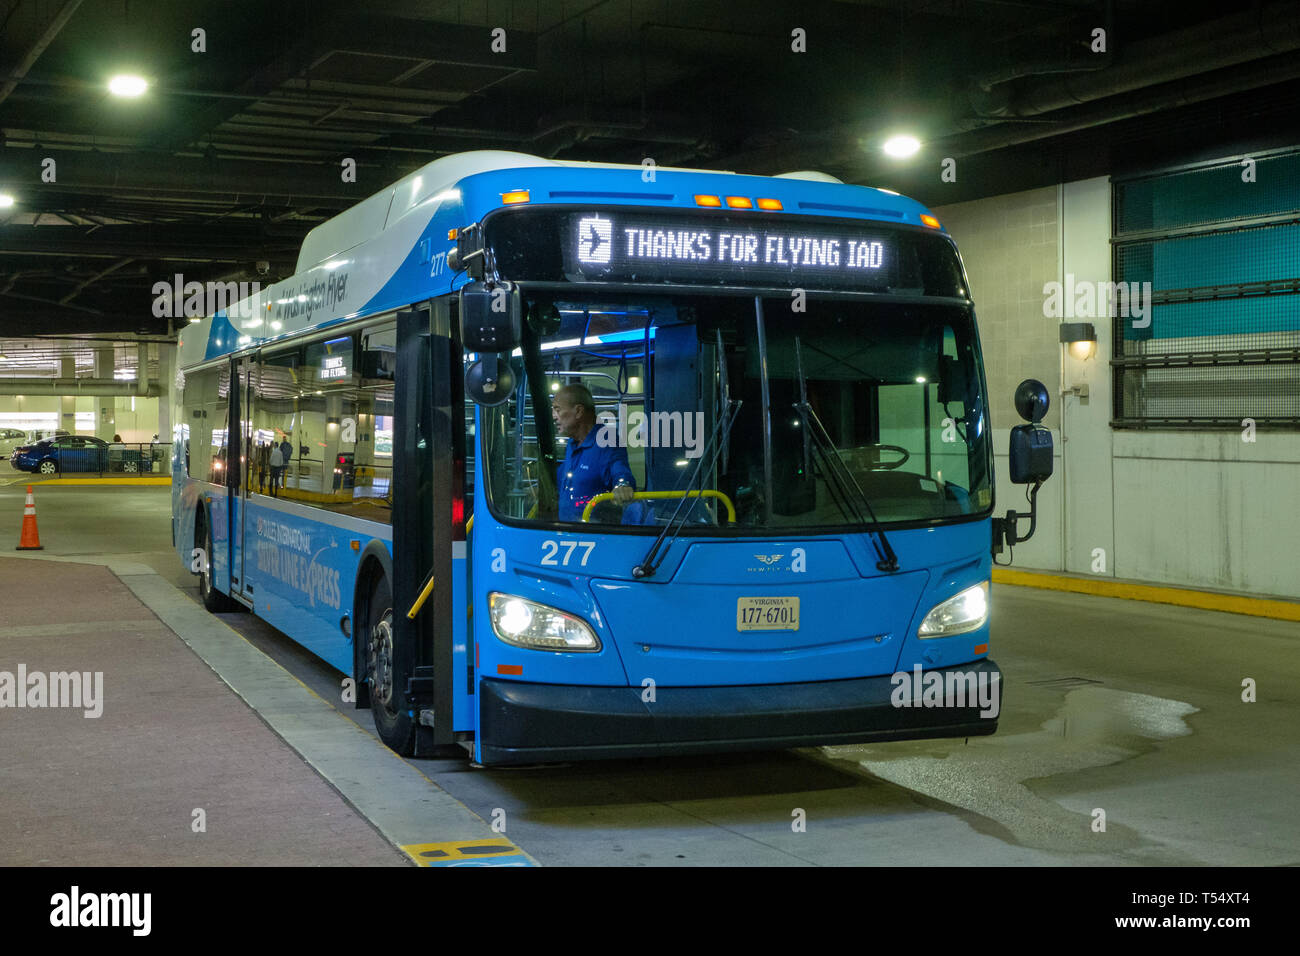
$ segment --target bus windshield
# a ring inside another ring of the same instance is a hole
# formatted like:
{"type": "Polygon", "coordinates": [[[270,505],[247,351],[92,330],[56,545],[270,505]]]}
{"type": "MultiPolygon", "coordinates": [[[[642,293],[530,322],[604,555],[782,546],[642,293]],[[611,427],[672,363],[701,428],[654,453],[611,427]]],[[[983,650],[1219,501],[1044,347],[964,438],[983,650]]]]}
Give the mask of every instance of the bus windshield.
{"type": "Polygon", "coordinates": [[[677,296],[627,302],[577,299],[530,303],[523,348],[511,360],[516,383],[509,402],[482,410],[485,493],[494,514],[507,521],[656,534],[676,516],[684,533],[760,534],[862,529],[870,513],[883,525],[924,525],[985,515],[992,506],[989,434],[974,319],[968,306],[809,297],[792,309],[793,299],[714,296],[677,296]]]}

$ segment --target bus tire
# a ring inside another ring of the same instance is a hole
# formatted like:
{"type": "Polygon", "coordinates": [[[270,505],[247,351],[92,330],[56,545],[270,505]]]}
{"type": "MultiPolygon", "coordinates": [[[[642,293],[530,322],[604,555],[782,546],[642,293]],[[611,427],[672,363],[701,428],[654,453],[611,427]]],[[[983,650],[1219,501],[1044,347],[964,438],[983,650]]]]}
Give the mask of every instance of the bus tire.
{"type": "Polygon", "coordinates": [[[213,547],[212,536],[207,519],[202,519],[202,553],[201,570],[197,572],[199,580],[199,592],[204,606],[209,612],[216,613],[234,610],[234,601],[215,587],[212,580],[212,561],[213,547]]]}
{"type": "Polygon", "coordinates": [[[365,649],[365,674],[376,732],[385,745],[401,756],[409,756],[413,753],[416,726],[405,705],[405,688],[408,676],[406,666],[395,652],[393,624],[394,613],[391,587],[386,576],[380,573],[375,579],[366,604],[365,649]]]}

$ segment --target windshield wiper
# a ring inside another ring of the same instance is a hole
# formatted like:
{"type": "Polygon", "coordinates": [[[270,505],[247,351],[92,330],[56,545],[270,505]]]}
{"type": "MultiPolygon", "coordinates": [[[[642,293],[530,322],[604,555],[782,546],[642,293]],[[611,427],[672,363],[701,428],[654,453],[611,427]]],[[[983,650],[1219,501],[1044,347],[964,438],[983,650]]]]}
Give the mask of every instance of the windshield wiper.
{"type": "Polygon", "coordinates": [[[705,450],[697,462],[687,481],[685,491],[669,521],[640,563],[632,568],[633,578],[641,579],[652,576],[665,559],[672,542],[693,513],[694,508],[703,495],[690,495],[707,457],[710,461],[708,473],[713,473],[719,456],[726,454],[730,439],[730,432],[742,404],[741,400],[731,401],[726,369],[726,359],[720,330],[718,330],[716,363],[720,388],[722,415],[712,432],[705,450]],[[691,502],[684,515],[680,513],[689,498],[691,502]],[[666,539],[669,547],[663,547],[666,539]]]}
{"type": "Polygon", "coordinates": [[[705,454],[701,456],[690,476],[683,495],[669,521],[640,563],[632,568],[632,575],[638,579],[652,576],[667,556],[668,546],[659,554],[662,545],[667,538],[669,547],[689,518],[695,506],[703,496],[691,494],[697,477],[702,473],[702,467],[708,452],[713,451],[709,461],[709,473],[712,473],[725,442],[721,440],[723,436],[728,435],[743,402],[738,400],[729,403],[723,419],[712,434],[705,454]],[[684,514],[680,514],[688,499],[691,503],[684,514]]]}
{"type": "Polygon", "coordinates": [[[877,567],[879,571],[894,572],[899,570],[898,560],[865,494],[851,471],[843,461],[838,448],[830,438],[823,425],[807,400],[806,385],[802,364],[800,338],[795,336],[797,372],[800,386],[800,401],[793,406],[800,414],[806,435],[811,435],[815,447],[821,454],[830,487],[840,509],[860,524],[868,524],[857,505],[862,505],[870,519],[869,530],[874,534],[873,545],[878,556],[877,567]]]}

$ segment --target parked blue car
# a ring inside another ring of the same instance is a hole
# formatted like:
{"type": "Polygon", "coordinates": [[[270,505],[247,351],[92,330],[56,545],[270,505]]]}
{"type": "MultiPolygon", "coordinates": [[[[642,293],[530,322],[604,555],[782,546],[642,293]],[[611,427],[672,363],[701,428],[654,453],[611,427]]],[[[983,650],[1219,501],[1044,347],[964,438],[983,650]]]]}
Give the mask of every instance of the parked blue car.
{"type": "Polygon", "coordinates": [[[88,436],[65,436],[41,440],[31,445],[14,449],[11,459],[12,466],[19,470],[43,474],[78,472],[94,472],[104,470],[108,463],[108,444],[100,439],[88,436]]]}

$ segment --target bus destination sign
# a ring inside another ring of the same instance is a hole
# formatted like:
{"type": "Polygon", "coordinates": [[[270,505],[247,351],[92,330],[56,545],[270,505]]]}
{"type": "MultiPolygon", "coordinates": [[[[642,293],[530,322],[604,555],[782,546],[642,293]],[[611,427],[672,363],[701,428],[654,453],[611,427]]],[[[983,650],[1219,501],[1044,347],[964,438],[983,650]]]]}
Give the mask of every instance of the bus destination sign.
{"type": "Polygon", "coordinates": [[[897,238],[881,230],[859,230],[853,226],[726,219],[628,216],[590,212],[572,215],[566,246],[567,274],[578,280],[614,280],[716,285],[738,284],[880,289],[894,286],[897,273],[897,238]]]}

